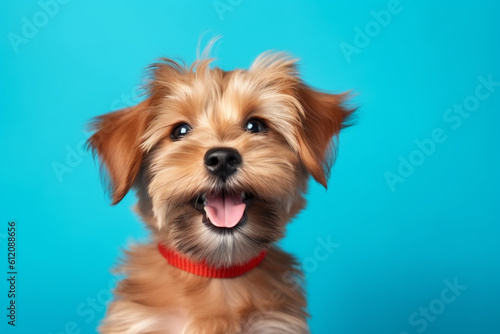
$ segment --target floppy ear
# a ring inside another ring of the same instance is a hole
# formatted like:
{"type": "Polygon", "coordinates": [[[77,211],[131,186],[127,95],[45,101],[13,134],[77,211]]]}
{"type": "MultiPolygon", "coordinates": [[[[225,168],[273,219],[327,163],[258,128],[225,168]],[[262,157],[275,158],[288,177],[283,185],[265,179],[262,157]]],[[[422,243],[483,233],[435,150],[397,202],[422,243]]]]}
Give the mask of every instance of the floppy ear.
{"type": "Polygon", "coordinates": [[[302,122],[302,128],[299,132],[299,154],[302,162],[307,171],[318,182],[326,188],[329,175],[332,163],[334,150],[332,143],[332,137],[337,136],[342,128],[349,125],[345,123],[354,110],[345,109],[342,104],[348,94],[330,94],[317,91],[301,83],[298,88],[298,99],[304,111],[302,122]]]}
{"type": "Polygon", "coordinates": [[[107,170],[110,178],[108,187],[112,197],[112,204],[114,205],[121,201],[132,186],[140,169],[143,157],[143,153],[140,147],[140,143],[141,137],[146,129],[149,118],[148,99],[135,106],[96,117],[91,124],[91,128],[96,131],[87,142],[87,147],[91,149],[94,155],[98,155],[101,162],[101,170],[104,166],[107,170]]]}

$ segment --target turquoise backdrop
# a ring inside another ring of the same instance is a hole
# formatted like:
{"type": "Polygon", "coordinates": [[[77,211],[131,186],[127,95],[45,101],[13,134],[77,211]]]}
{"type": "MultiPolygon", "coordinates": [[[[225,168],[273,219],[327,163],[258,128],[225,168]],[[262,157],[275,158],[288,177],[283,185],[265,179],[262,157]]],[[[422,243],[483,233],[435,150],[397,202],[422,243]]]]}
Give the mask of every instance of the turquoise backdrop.
{"type": "Polygon", "coordinates": [[[297,256],[306,272],[311,328],[313,333],[372,334],[412,334],[417,333],[500,334],[500,65],[500,3],[496,1],[350,0],[328,1],[191,1],[3,0],[0,4],[0,333],[94,333],[115,282],[110,270],[130,241],[148,238],[142,224],[130,209],[134,202],[133,194],[113,208],[105,196],[92,157],[81,148],[89,134],[83,130],[89,118],[138,102],[137,90],[147,65],[162,56],[179,57],[189,63],[195,59],[199,36],[223,36],[214,53],[221,68],[247,67],[258,54],[269,49],[288,51],[299,58],[304,79],[313,86],[336,92],[351,90],[357,94],[352,103],[358,105],[357,124],[341,133],[338,156],[327,191],[311,181],[308,208],[290,225],[282,246],[297,256]],[[16,221],[16,327],[8,325],[8,229],[9,221],[16,221]]]}

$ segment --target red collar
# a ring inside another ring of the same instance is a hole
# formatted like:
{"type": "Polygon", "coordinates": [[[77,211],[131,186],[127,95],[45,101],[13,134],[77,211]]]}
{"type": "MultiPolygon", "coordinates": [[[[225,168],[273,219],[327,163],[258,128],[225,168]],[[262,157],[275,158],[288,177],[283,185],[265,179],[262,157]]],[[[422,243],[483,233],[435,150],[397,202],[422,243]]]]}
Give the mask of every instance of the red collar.
{"type": "Polygon", "coordinates": [[[167,248],[159,242],[158,244],[158,248],[163,257],[167,260],[170,265],[193,274],[200,276],[212,278],[232,278],[243,275],[257,266],[264,258],[266,254],[265,250],[258,255],[247,262],[239,265],[235,265],[228,267],[217,268],[209,265],[204,262],[194,262],[175,251],[167,248]]]}

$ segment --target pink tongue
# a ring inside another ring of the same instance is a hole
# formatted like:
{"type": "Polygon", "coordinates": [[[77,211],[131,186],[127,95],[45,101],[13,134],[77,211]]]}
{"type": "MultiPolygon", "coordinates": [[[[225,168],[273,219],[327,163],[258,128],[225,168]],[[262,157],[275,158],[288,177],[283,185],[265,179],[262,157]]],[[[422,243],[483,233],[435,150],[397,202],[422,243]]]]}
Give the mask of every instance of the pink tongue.
{"type": "Polygon", "coordinates": [[[205,211],[212,224],[218,227],[232,228],[240,221],[244,213],[246,205],[243,203],[240,195],[235,195],[221,194],[215,195],[211,194],[207,194],[206,199],[207,199],[207,203],[204,208],[205,211]]]}

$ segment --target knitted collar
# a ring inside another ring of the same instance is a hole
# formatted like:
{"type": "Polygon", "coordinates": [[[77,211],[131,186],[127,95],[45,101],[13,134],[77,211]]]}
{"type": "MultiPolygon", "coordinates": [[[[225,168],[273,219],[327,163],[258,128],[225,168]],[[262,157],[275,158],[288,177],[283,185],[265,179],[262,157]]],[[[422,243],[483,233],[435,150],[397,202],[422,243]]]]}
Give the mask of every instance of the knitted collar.
{"type": "Polygon", "coordinates": [[[173,250],[169,249],[162,244],[158,242],[158,248],[162,256],[167,260],[169,264],[184,271],[200,276],[211,278],[232,278],[243,275],[257,266],[264,258],[266,254],[265,250],[245,263],[228,267],[221,267],[219,268],[208,265],[204,261],[200,262],[194,262],[184,256],[173,250]]]}

